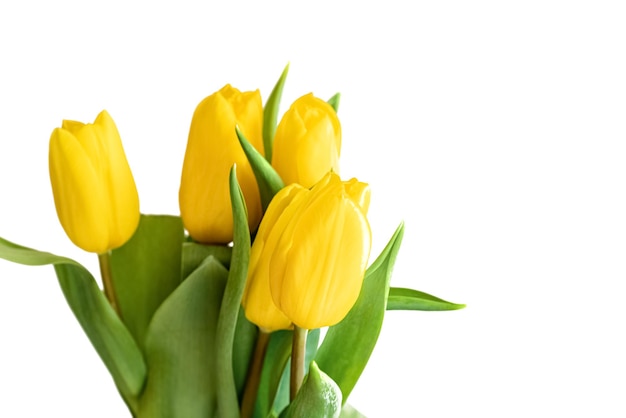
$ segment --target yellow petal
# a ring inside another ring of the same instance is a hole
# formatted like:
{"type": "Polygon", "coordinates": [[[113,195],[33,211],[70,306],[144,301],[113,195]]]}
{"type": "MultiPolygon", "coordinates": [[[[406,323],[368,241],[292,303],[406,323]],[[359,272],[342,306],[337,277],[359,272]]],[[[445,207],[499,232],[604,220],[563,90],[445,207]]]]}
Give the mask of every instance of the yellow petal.
{"type": "Polygon", "coordinates": [[[109,239],[106,219],[108,215],[107,211],[106,192],[99,182],[97,173],[84,149],[75,137],[67,130],[58,128],[53,131],[50,142],[49,157],[49,164],[51,183],[58,216],[65,231],[75,245],[89,252],[104,253],[108,248],[109,239]]]}
{"type": "Polygon", "coordinates": [[[284,115],[277,128],[274,143],[272,164],[286,184],[297,183],[310,188],[329,171],[339,172],[339,161],[341,146],[341,127],[335,111],[329,104],[311,94],[307,94],[296,100],[284,115]]]}
{"type": "Polygon", "coordinates": [[[286,209],[298,194],[309,191],[295,184],[282,189],[274,198],[270,204],[260,226],[251,250],[251,254],[246,285],[243,296],[242,302],[247,319],[259,326],[266,332],[270,332],[281,329],[287,329],[291,327],[291,322],[275,305],[272,299],[270,289],[269,264],[272,249],[267,250],[266,243],[270,233],[286,209]]]}
{"type": "Polygon", "coordinates": [[[206,98],[198,105],[193,115],[183,167],[179,197],[181,213],[185,227],[195,240],[206,243],[227,243],[232,241],[232,216],[228,183],[229,171],[233,164],[237,164],[238,180],[245,198],[251,230],[255,230],[261,217],[261,206],[257,183],[249,163],[236,137],[235,126],[238,125],[246,137],[258,150],[262,150],[262,105],[259,91],[242,93],[228,85],[206,98]]]}

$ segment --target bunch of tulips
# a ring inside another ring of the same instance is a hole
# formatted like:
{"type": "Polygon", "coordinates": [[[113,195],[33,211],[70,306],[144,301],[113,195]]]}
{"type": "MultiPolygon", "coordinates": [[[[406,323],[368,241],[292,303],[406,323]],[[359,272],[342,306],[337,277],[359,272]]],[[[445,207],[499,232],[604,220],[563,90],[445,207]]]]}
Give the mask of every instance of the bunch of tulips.
{"type": "Polygon", "coordinates": [[[346,403],[375,346],[386,310],[450,310],[464,307],[415,290],[389,287],[390,275],[403,234],[402,223],[378,258],[370,264],[371,232],[367,216],[371,192],[367,182],[340,178],[341,127],[338,117],[339,94],[326,101],[309,93],[297,99],[278,121],[278,109],[287,74],[286,67],[264,106],[259,90],[243,92],[228,85],[202,100],[193,114],[182,171],[179,195],[180,216],[140,214],[140,198],[113,118],[103,110],[92,124],[66,120],[51,133],[49,153],[50,178],[58,219],[73,244],[99,257],[102,291],[87,268],[70,259],[25,247],[0,238],[0,258],[27,265],[53,264],[67,302],[109,371],[133,417],[361,417],[360,413],[346,403]]]}

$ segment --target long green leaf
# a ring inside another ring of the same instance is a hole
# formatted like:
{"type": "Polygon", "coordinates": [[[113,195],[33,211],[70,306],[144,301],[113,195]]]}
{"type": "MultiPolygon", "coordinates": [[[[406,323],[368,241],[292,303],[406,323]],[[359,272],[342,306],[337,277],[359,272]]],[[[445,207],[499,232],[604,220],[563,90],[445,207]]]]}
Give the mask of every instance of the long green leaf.
{"type": "Polygon", "coordinates": [[[431,311],[441,311],[456,310],[464,308],[467,305],[452,303],[423,292],[411,289],[391,287],[389,291],[387,310],[408,310],[431,311]]]}
{"type": "Polygon", "coordinates": [[[279,108],[283,90],[289,68],[289,64],[287,64],[271,93],[265,105],[263,115],[263,140],[265,157],[267,161],[271,162],[272,158],[273,142],[276,129],[279,108]]]}
{"type": "Polygon", "coordinates": [[[228,275],[227,270],[214,257],[209,256],[201,264],[165,301],[155,313],[147,331],[145,348],[149,371],[146,387],[141,400],[140,418],[164,418],[175,417],[196,418],[214,416],[217,406],[215,377],[217,368],[215,347],[216,335],[216,326],[221,301],[228,275]]]}
{"type": "Polygon", "coordinates": [[[239,418],[239,408],[238,397],[233,369],[233,346],[237,321],[247,274],[250,251],[250,235],[245,204],[242,193],[237,181],[235,166],[230,170],[229,185],[233,215],[234,234],[233,251],[229,275],[222,302],[217,327],[217,334],[218,388],[217,392],[219,416],[225,418],[239,418]]]}
{"type": "Polygon", "coordinates": [[[143,346],[146,330],[154,313],[164,300],[174,291],[181,281],[181,252],[185,233],[180,217],[168,216],[142,215],[138,229],[130,240],[120,248],[111,252],[111,265],[113,282],[123,320],[139,345],[143,346]]]}
{"type": "Polygon", "coordinates": [[[319,365],[339,386],[343,394],[343,401],[346,401],[365,367],[374,348],[382,326],[389,288],[389,281],[393,267],[402,239],[404,228],[402,223],[397,229],[387,245],[377,259],[367,270],[360,295],[355,305],[344,319],[336,325],[329,328],[324,340],[317,353],[316,360],[319,365]]]}
{"type": "Polygon", "coordinates": [[[271,165],[247,140],[238,127],[236,127],[236,133],[243,150],[249,161],[258,184],[263,210],[266,210],[273,197],[278,191],[284,187],[284,183],[278,174],[271,165]]]}
{"type": "Polygon", "coordinates": [[[81,265],[71,259],[21,246],[0,238],[0,258],[17,263],[32,266],[53,264],[62,290],[72,311],[97,352],[112,376],[121,394],[132,411],[136,411],[137,397],[143,388],[146,377],[146,364],[138,346],[128,330],[111,307],[91,274],[81,265]]]}

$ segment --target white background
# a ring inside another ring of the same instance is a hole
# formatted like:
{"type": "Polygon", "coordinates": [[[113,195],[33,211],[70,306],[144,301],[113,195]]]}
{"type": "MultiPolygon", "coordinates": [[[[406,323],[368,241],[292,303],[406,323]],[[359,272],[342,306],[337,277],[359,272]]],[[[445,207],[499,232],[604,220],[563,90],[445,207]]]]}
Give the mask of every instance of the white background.
{"type": "MultiPolygon", "coordinates": [[[[406,234],[391,284],[416,288],[469,307],[459,312],[389,312],[372,359],[349,401],[369,417],[626,417],[626,350],[622,283],[626,276],[626,14],[616,1],[465,1],[356,3],[267,1],[246,3],[172,2],[25,2],[2,2],[0,12],[0,236],[19,243],[73,257],[96,272],[95,257],[72,246],[57,221],[46,171],[49,133],[65,118],[91,122],[102,109],[108,109],[118,125],[138,186],[143,213],[178,214],[178,184],[191,114],[199,101],[229,82],[244,91],[259,88],[265,100],[286,62],[292,63],[281,107],[310,91],[323,98],[342,92],[340,115],[343,131],[342,175],[370,182],[373,192],[370,219],[374,236],[373,254],[378,254],[401,219],[406,222],[406,234]]],[[[106,370],[67,307],[51,267],[22,267],[0,260],[0,417],[128,417],[106,370]]]]}

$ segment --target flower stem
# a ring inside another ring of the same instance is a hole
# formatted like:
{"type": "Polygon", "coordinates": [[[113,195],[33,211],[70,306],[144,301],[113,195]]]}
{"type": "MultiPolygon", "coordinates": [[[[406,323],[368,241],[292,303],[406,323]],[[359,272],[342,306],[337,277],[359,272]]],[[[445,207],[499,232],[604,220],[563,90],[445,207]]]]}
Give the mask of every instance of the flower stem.
{"type": "Polygon", "coordinates": [[[252,362],[249,369],[241,405],[241,418],[249,418],[253,416],[256,399],[260,381],[263,364],[270,336],[270,333],[260,330],[256,343],[255,350],[253,355],[252,362]]]}
{"type": "Polygon", "coordinates": [[[292,401],[296,398],[297,393],[301,386],[304,378],[305,366],[306,340],[308,329],[301,328],[294,324],[291,364],[290,387],[290,400],[292,401]]]}
{"type": "Polygon", "coordinates": [[[112,280],[112,277],[110,261],[110,252],[108,251],[98,255],[100,270],[105,294],[110,304],[116,313],[121,317],[118,304],[117,299],[112,280]]]}

